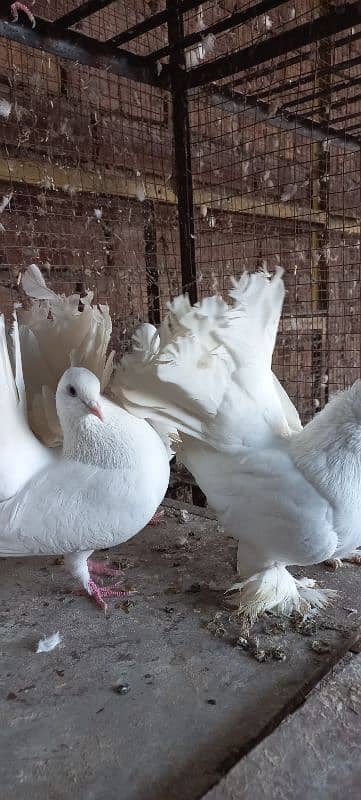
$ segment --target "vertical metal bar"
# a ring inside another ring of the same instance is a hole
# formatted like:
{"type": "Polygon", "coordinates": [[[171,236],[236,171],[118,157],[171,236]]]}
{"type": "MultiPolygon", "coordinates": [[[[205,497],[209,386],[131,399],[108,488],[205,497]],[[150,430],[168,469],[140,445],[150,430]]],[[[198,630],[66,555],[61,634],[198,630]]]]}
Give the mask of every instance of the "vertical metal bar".
{"type": "MultiPolygon", "coordinates": [[[[312,332],[311,343],[311,359],[312,381],[312,396],[313,400],[320,400],[322,379],[323,357],[323,334],[321,330],[315,330],[312,332]]],[[[322,410],[321,405],[318,404],[311,409],[311,415],[322,410]]]]}
{"type": "MultiPolygon", "coordinates": [[[[325,212],[325,222],[323,227],[312,233],[312,306],[315,313],[324,312],[326,317],[325,331],[321,345],[321,352],[320,359],[323,364],[325,372],[328,372],[328,321],[329,291],[328,256],[329,232],[329,149],[320,142],[312,144],[312,209],[318,212],[325,212]]],[[[327,130],[330,122],[332,67],[332,55],[330,38],[326,37],[320,40],[317,46],[317,68],[318,72],[317,85],[320,91],[319,101],[317,111],[317,120],[327,130]]],[[[318,395],[323,390],[323,402],[328,403],[328,384],[322,385],[322,366],[321,373],[315,377],[318,395]]],[[[330,9],[329,0],[319,0],[318,7],[320,15],[329,13],[330,9]]]]}
{"type": "Polygon", "coordinates": [[[85,285],[83,281],[80,281],[76,283],[75,290],[76,293],[79,293],[80,297],[78,305],[78,311],[83,313],[84,309],[84,305],[82,302],[82,297],[86,296],[86,294],[85,285]]]}
{"type": "Polygon", "coordinates": [[[190,137],[185,57],[182,42],[184,35],[183,19],[179,0],[167,0],[168,24],[168,35],[169,43],[172,48],[169,64],[171,84],[173,124],[173,135],[175,154],[176,181],[178,201],[178,218],[180,243],[182,290],[187,291],[192,303],[197,301],[196,267],[194,233],[194,216],[190,137]]]}
{"type": "MultiPolygon", "coordinates": [[[[197,302],[196,264],[195,252],[193,195],[191,154],[187,88],[185,83],[186,73],[185,54],[182,45],[184,34],[183,18],[179,0],[167,0],[166,5],[168,16],[168,43],[172,48],[169,60],[169,65],[172,101],[173,133],[174,148],[175,152],[176,184],[178,200],[178,219],[180,242],[181,268],[182,290],[188,292],[191,303],[197,302]]],[[[206,500],[198,485],[192,485],[192,500],[195,505],[206,505],[206,500]]]]}
{"type": "Polygon", "coordinates": [[[145,252],[146,280],[148,304],[148,314],[149,322],[156,326],[160,324],[160,298],[159,275],[157,260],[157,251],[156,222],[154,210],[154,203],[151,201],[145,201],[143,205],[144,215],[144,234],[145,252]]]}

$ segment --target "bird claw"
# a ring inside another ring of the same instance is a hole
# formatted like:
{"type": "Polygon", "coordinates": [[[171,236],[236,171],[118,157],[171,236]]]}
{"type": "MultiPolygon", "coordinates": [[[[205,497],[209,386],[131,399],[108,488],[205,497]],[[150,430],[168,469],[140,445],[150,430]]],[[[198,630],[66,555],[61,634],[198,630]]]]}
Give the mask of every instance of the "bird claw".
{"type": "Polygon", "coordinates": [[[135,590],[122,590],[104,586],[100,586],[90,579],[86,589],[80,589],[73,592],[76,596],[82,596],[89,595],[94,601],[102,610],[107,611],[107,604],[105,598],[112,598],[123,599],[135,594],[135,590]]]}
{"type": "Polygon", "coordinates": [[[352,563],[359,565],[361,565],[361,551],[357,551],[352,553],[347,556],[345,556],[343,560],[352,563]]]}
{"type": "MultiPolygon", "coordinates": [[[[36,22],[35,17],[30,10],[27,5],[17,0],[11,4],[10,9],[11,14],[14,22],[18,22],[19,11],[22,11],[28,18],[31,24],[32,28],[36,28],[36,22]]],[[[30,0],[32,6],[33,4],[34,6],[35,0],[30,0]]]]}
{"type": "Polygon", "coordinates": [[[106,612],[107,608],[107,604],[104,598],[126,598],[133,594],[134,594],[134,590],[124,590],[114,589],[110,587],[98,586],[93,580],[89,580],[87,588],[87,593],[92,597],[95,602],[100,608],[106,612]]]}
{"type": "Polygon", "coordinates": [[[361,551],[356,551],[347,555],[342,558],[334,558],[328,559],[323,563],[327,566],[335,570],[341,567],[343,562],[353,563],[361,566],[361,551]]]}
{"type": "Polygon", "coordinates": [[[324,564],[328,567],[329,567],[335,571],[342,566],[342,560],[338,558],[331,558],[326,560],[325,559],[324,564]]]}
{"type": "Polygon", "coordinates": [[[152,527],[155,527],[159,525],[163,521],[164,515],[164,511],[162,510],[157,512],[156,512],[149,522],[148,525],[152,527]]]}

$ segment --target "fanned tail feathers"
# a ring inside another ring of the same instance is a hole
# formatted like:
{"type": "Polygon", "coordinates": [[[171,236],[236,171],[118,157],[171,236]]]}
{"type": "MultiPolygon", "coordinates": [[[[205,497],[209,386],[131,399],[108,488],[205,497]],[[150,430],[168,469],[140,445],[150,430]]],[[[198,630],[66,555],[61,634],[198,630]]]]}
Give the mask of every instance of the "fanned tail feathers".
{"type": "Polygon", "coordinates": [[[34,300],[44,300],[57,303],[60,299],[57,294],[48,288],[44,278],[39,268],[34,264],[30,265],[22,276],[22,287],[28,297],[32,298],[34,300]]]}
{"type": "Polygon", "coordinates": [[[0,400],[1,418],[4,422],[10,413],[16,412],[19,406],[21,407],[24,402],[24,387],[21,366],[21,357],[19,364],[18,333],[16,317],[14,317],[12,338],[13,344],[13,367],[10,359],[4,315],[0,314],[0,400]]]}
{"type": "Polygon", "coordinates": [[[36,265],[31,265],[25,272],[22,278],[22,285],[31,302],[30,309],[19,311],[20,329],[20,339],[26,386],[30,423],[37,436],[47,445],[53,447],[61,444],[62,436],[55,409],[55,394],[58,382],[66,369],[71,365],[86,367],[96,374],[101,383],[103,391],[109,383],[113,368],[114,353],[107,354],[112,328],[108,305],[92,306],[92,292],[81,298],[77,293],[70,296],[60,295],[48,288],[41,272],[36,265]]]}
{"type": "Polygon", "coordinates": [[[137,328],[132,337],[132,350],[135,357],[139,357],[140,361],[144,362],[151,358],[158,353],[160,342],[157,330],[154,325],[148,323],[144,323],[137,328]]]}
{"type": "Polygon", "coordinates": [[[115,374],[113,390],[124,406],[135,414],[175,425],[179,431],[208,442],[211,427],[215,446],[229,448],[236,432],[248,425],[241,413],[249,414],[253,402],[255,427],[257,415],[262,416],[271,433],[283,436],[301,428],[297,413],[287,395],[272,374],[271,362],[284,296],[283,271],[280,267],[271,279],[265,272],[252,274],[244,273],[229,292],[233,302],[229,305],[219,296],[209,297],[192,306],[187,296],[176,297],[168,306],[168,314],[158,329],[158,337],[143,326],[137,334],[136,351],[125,356],[115,374]]]}
{"type": "Polygon", "coordinates": [[[115,373],[112,385],[112,395],[130,411],[144,418],[149,418],[164,425],[168,424],[171,430],[179,429],[197,438],[202,438],[202,427],[204,420],[216,414],[229,380],[229,370],[226,360],[218,359],[217,370],[214,369],[213,354],[205,352],[200,341],[188,333],[184,336],[177,336],[174,340],[170,339],[158,352],[144,360],[139,359],[138,354],[130,353],[125,355],[115,373]]]}
{"type": "Polygon", "coordinates": [[[13,326],[7,339],[4,316],[0,314],[0,417],[1,421],[0,430],[0,502],[12,497],[27,481],[30,477],[48,461],[48,453],[32,434],[28,425],[25,393],[17,319],[14,313],[13,326]]]}

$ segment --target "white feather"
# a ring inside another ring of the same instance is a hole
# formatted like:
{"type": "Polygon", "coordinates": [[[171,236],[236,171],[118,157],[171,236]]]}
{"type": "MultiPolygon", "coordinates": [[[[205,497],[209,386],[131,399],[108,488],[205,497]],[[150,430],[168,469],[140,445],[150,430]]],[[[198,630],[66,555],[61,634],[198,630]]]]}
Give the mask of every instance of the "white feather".
{"type": "Polygon", "coordinates": [[[5,99],[0,99],[0,116],[4,118],[7,121],[11,113],[12,105],[10,102],[5,99]]]}
{"type": "Polygon", "coordinates": [[[69,296],[59,295],[47,287],[41,271],[36,265],[31,265],[22,276],[22,285],[31,301],[31,310],[19,310],[21,348],[29,410],[29,417],[32,428],[38,437],[48,446],[54,447],[62,445],[61,429],[56,422],[55,397],[56,388],[61,376],[70,365],[86,367],[97,375],[101,382],[102,390],[106,390],[112,374],[114,353],[107,354],[112,328],[108,305],[93,306],[91,292],[81,299],[79,293],[69,296]],[[83,311],[79,308],[80,299],[83,311]]]}
{"type": "Polygon", "coordinates": [[[45,638],[39,640],[37,648],[36,653],[49,652],[55,649],[61,643],[62,639],[58,631],[48,637],[43,637],[45,638]]]}
{"type": "Polygon", "coordinates": [[[24,486],[29,479],[40,471],[51,459],[49,452],[38,442],[29,429],[27,419],[23,377],[16,316],[14,319],[11,340],[13,346],[12,353],[12,364],[9,355],[9,347],[7,342],[4,317],[0,314],[0,416],[1,420],[0,435],[0,508],[1,502],[11,497],[24,486]]]}
{"type": "Polygon", "coordinates": [[[38,300],[46,300],[58,302],[60,299],[57,294],[48,288],[40,270],[35,264],[31,264],[22,276],[22,287],[25,292],[30,298],[38,300]]]}

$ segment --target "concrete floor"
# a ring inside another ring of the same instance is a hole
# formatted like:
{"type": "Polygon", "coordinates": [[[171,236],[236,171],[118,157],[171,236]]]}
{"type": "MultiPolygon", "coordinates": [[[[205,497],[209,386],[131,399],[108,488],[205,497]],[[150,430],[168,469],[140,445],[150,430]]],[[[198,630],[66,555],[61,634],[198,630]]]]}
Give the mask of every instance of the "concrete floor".
{"type": "Polygon", "coordinates": [[[360,751],[361,729],[361,655],[353,656],[349,654],[311,694],[303,706],[276,728],[274,732],[237,764],[219,784],[205,796],[203,800],[270,800],[284,800],[291,797],[295,800],[338,800],[342,797],[352,800],[360,797],[361,771],[360,751]]]}
{"type": "MultiPolygon", "coordinates": [[[[178,510],[167,509],[164,524],[147,530],[127,544],[101,555],[119,561],[124,569],[124,583],[139,589],[131,607],[113,601],[108,619],[88,599],[65,593],[72,582],[55,559],[0,560],[0,620],[1,678],[0,785],[7,800],[27,798],[63,800],[194,800],[219,783],[236,762],[273,729],[348,650],[358,630],[361,601],[359,597],[360,568],[348,565],[335,574],[322,567],[306,571],[331,588],[341,590],[337,605],[306,626],[269,617],[258,624],[259,646],[247,651],[236,642],[242,632],[238,620],[224,601],[224,591],[235,580],[236,544],[219,530],[215,520],[193,515],[184,521],[178,510]],[[51,653],[34,653],[39,638],[59,630],[63,643],[51,653]],[[129,684],[129,693],[122,695],[114,690],[117,683],[129,684]]],[[[290,739],[284,744],[294,750],[295,744],[290,739]]],[[[243,797],[234,792],[224,797],[243,797]]]]}

